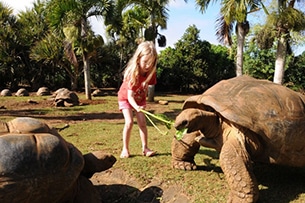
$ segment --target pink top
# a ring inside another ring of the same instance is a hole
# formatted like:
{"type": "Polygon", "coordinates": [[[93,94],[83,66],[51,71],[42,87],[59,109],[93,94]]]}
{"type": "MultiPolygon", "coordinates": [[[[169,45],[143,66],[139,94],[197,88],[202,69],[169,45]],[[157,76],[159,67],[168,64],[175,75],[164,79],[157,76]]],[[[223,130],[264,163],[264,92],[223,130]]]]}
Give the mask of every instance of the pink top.
{"type": "MultiPolygon", "coordinates": [[[[118,92],[118,101],[127,101],[128,103],[128,98],[127,91],[130,90],[134,91],[134,97],[137,104],[141,106],[146,104],[146,97],[148,88],[147,86],[145,87],[143,86],[143,82],[145,81],[147,77],[145,76],[139,76],[139,82],[134,86],[129,85],[129,81],[127,80],[123,80],[123,82],[118,92]]],[[[156,83],[156,72],[152,77],[150,81],[149,80],[148,85],[155,85],[156,83]]]]}

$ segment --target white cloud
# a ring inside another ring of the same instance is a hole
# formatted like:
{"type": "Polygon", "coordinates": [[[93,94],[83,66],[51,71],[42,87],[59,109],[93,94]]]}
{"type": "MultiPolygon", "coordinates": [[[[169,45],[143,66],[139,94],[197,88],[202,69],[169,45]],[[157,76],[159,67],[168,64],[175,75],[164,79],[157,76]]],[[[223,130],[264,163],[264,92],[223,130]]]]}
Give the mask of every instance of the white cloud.
{"type": "Polygon", "coordinates": [[[33,7],[33,3],[36,1],[32,0],[0,0],[6,5],[7,5],[13,9],[14,9],[14,14],[16,14],[20,12],[20,11],[24,11],[28,8],[32,8],[33,7]]]}
{"type": "Polygon", "coordinates": [[[171,7],[169,8],[174,8],[179,9],[184,8],[189,5],[189,4],[182,0],[171,0],[168,6],[168,8],[171,7]]]}

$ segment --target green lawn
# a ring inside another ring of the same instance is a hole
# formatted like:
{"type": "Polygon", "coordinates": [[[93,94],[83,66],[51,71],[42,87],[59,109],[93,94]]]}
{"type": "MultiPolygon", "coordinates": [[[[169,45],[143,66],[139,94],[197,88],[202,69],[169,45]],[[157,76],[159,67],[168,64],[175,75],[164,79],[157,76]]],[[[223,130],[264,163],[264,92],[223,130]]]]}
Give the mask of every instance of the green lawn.
{"type": "MultiPolygon", "coordinates": [[[[148,125],[149,139],[149,147],[158,152],[157,156],[149,158],[141,156],[141,145],[137,125],[134,125],[130,144],[130,148],[132,157],[128,159],[119,159],[122,145],[122,132],[124,121],[122,116],[117,107],[117,99],[115,95],[95,98],[96,102],[91,105],[85,105],[72,107],[56,108],[52,106],[41,108],[35,108],[34,104],[32,108],[21,109],[29,98],[25,97],[0,97],[0,106],[5,106],[9,103],[18,103],[14,108],[7,105],[7,109],[0,109],[0,114],[2,121],[6,121],[17,116],[32,116],[43,119],[47,122],[51,123],[55,127],[63,127],[66,123],[70,126],[59,133],[67,140],[72,143],[84,153],[97,150],[103,150],[112,153],[117,159],[117,163],[112,167],[123,169],[136,178],[144,184],[149,183],[152,178],[157,177],[161,180],[170,184],[176,184],[181,186],[184,192],[196,203],[213,203],[226,202],[226,198],[228,194],[228,188],[219,164],[218,157],[218,153],[211,149],[201,148],[195,159],[196,162],[199,166],[199,170],[193,171],[180,171],[172,169],[170,164],[171,158],[171,143],[175,130],[171,129],[167,135],[160,134],[152,125],[148,125]],[[53,122],[59,118],[60,122],[53,122]]],[[[260,202],[280,203],[295,202],[305,202],[305,169],[255,164],[254,171],[259,182],[260,194],[260,202]]],[[[156,103],[148,103],[147,110],[155,114],[164,114],[173,119],[181,111],[182,103],[189,96],[185,95],[157,95],[154,101],[165,100],[169,101],[169,105],[163,105],[156,103]]],[[[47,101],[47,96],[42,97],[32,96],[32,99],[38,102],[47,101]]],[[[167,128],[159,123],[158,125],[164,132],[167,128]]],[[[80,98],[83,103],[87,103],[82,94],[80,98]]]]}

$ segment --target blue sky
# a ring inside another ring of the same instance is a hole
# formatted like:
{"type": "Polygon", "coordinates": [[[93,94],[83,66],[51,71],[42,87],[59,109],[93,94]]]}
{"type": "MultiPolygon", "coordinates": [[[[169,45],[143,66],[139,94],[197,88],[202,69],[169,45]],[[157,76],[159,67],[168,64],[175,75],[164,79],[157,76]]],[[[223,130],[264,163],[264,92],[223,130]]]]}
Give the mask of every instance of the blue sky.
{"type": "MultiPolygon", "coordinates": [[[[201,40],[205,40],[213,44],[219,44],[215,35],[215,21],[218,15],[219,11],[219,5],[211,3],[205,13],[201,13],[195,4],[195,0],[188,0],[186,4],[184,0],[171,0],[171,1],[168,7],[169,12],[169,16],[166,30],[159,30],[160,33],[166,36],[167,40],[167,47],[169,46],[173,47],[173,46],[182,36],[187,28],[191,25],[195,25],[200,31],[199,35],[201,40]]],[[[16,14],[19,10],[24,10],[27,8],[31,8],[34,0],[0,0],[8,5],[13,8],[16,14]]],[[[95,18],[91,20],[94,31],[98,33],[103,35],[104,30],[103,23],[104,22],[98,21],[95,18]]],[[[261,17],[258,13],[254,15],[249,15],[250,25],[253,21],[257,22],[262,21],[261,17]]],[[[295,53],[299,54],[305,51],[305,46],[298,48],[295,53]]],[[[164,48],[158,48],[158,50],[162,50],[164,48]]]]}
{"type": "Polygon", "coordinates": [[[172,45],[178,41],[182,36],[186,30],[189,26],[194,25],[200,30],[200,39],[208,41],[212,44],[218,44],[217,40],[215,36],[215,21],[218,15],[219,11],[219,6],[211,4],[209,8],[206,13],[201,13],[195,5],[194,0],[190,0],[186,3],[182,0],[176,0],[171,2],[168,8],[169,12],[168,25],[166,30],[158,31],[168,37],[167,38],[168,45],[172,45]]]}
{"type": "MultiPolygon", "coordinates": [[[[213,44],[218,44],[215,35],[215,28],[214,24],[219,10],[219,5],[210,5],[209,9],[206,13],[202,14],[195,6],[194,0],[188,0],[186,4],[183,0],[175,0],[170,3],[168,7],[167,6],[169,15],[167,23],[167,29],[159,30],[159,33],[165,35],[167,39],[167,46],[173,46],[182,36],[190,25],[195,25],[200,31],[200,40],[206,40],[213,44]]],[[[94,25],[94,30],[101,34],[104,29],[101,22],[91,19],[94,25]]],[[[164,48],[157,48],[161,50],[164,48]]]]}

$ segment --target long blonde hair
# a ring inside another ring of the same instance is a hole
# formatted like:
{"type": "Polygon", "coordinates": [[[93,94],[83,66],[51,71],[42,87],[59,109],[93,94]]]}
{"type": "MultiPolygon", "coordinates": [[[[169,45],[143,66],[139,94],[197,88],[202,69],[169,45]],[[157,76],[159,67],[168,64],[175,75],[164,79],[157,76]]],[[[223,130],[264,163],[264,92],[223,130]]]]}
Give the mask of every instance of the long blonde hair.
{"type": "Polygon", "coordinates": [[[145,82],[149,82],[156,70],[157,60],[157,52],[154,43],[151,41],[145,41],[141,43],[140,43],[137,48],[133,56],[129,61],[124,71],[124,80],[129,80],[129,85],[133,86],[137,84],[140,72],[139,69],[139,61],[142,56],[146,55],[151,56],[150,63],[152,66],[151,71],[149,72],[145,82]]]}

